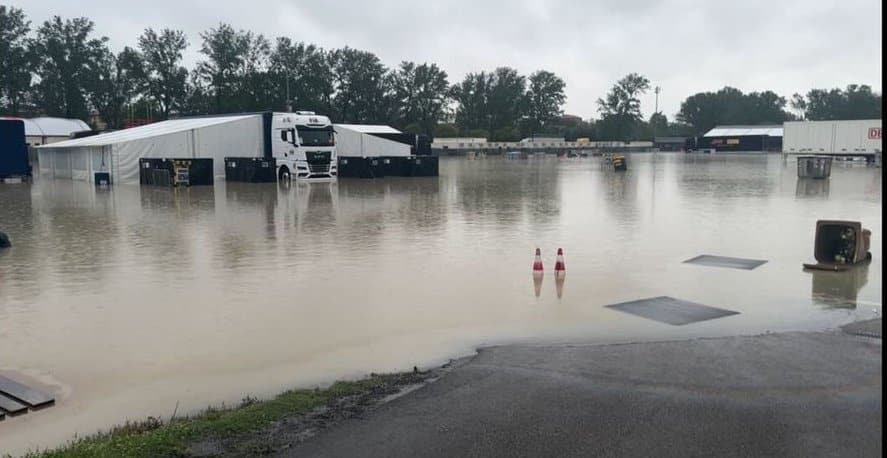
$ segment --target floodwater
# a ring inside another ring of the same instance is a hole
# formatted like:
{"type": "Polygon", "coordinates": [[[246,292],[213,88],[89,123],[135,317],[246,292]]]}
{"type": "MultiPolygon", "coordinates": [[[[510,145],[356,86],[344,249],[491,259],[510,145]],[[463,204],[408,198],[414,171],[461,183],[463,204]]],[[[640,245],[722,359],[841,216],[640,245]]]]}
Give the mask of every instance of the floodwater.
{"type": "Polygon", "coordinates": [[[470,353],[479,346],[513,342],[616,342],[833,328],[847,322],[881,315],[882,260],[881,169],[834,164],[830,180],[798,182],[795,162],[777,155],[717,156],[631,154],[628,173],[603,170],[597,158],[509,160],[441,158],[439,178],[396,178],[288,186],[218,182],[216,186],[175,190],[133,186],[96,189],[86,183],[36,178],[34,185],[0,185],[0,228],[11,236],[15,247],[0,253],[0,372],[43,387],[57,394],[56,406],[0,422],[0,452],[20,453],[29,448],[51,446],[127,419],[187,413],[211,404],[236,403],[246,395],[266,397],[290,387],[307,387],[364,374],[432,366],[470,353]],[[857,219],[872,231],[872,264],[847,274],[803,272],[802,262],[812,262],[815,224],[818,219],[857,219]],[[607,304],[664,295],[736,311],[738,315],[675,327],[608,309],[607,304]],[[765,259],[769,262],[751,271],[689,265],[681,262],[701,254],[765,259]],[[545,271],[541,284],[535,286],[531,272],[535,247],[541,248],[545,271]],[[567,275],[560,285],[553,273],[556,249],[564,248],[567,275]]]}

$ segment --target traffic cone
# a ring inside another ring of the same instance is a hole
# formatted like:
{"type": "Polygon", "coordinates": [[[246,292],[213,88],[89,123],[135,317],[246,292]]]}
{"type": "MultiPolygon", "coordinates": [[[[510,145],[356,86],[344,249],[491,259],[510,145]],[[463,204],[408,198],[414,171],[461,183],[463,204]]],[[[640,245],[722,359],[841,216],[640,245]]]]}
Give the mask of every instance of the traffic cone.
{"type": "Polygon", "coordinates": [[[541,250],[537,247],[535,254],[535,258],[533,266],[533,272],[536,273],[542,273],[543,271],[543,265],[541,257],[541,250]]]}
{"type": "Polygon", "coordinates": [[[563,254],[563,249],[559,248],[557,252],[557,256],[554,270],[556,275],[561,275],[565,274],[565,264],[563,254]]]}

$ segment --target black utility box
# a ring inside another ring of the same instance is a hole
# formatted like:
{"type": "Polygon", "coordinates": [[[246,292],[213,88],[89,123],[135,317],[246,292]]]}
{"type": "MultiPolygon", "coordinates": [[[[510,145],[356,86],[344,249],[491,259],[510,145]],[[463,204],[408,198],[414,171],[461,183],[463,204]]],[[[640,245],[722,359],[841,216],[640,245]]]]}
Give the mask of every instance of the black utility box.
{"type": "Polygon", "coordinates": [[[177,158],[165,158],[161,159],[147,158],[140,158],[139,163],[140,184],[160,186],[181,186],[212,185],[214,177],[213,172],[213,159],[177,158]]]}
{"type": "Polygon", "coordinates": [[[225,161],[225,175],[226,181],[255,183],[276,181],[276,160],[273,158],[269,159],[250,157],[228,157],[224,159],[225,161]]]}

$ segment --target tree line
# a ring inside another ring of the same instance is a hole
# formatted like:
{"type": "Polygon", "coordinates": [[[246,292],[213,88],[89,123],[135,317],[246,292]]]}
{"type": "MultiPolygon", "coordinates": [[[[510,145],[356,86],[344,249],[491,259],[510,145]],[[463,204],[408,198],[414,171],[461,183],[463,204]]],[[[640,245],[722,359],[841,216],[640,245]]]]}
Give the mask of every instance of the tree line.
{"type": "Polygon", "coordinates": [[[200,59],[190,70],[183,63],[183,54],[191,44],[182,30],[146,28],[134,46],[112,53],[108,38],[96,36],[94,23],[86,18],[65,19],[56,16],[33,28],[22,10],[0,5],[0,114],[17,116],[44,115],[90,120],[90,113],[97,113],[110,129],[122,128],[128,118],[166,119],[179,116],[269,110],[307,110],[329,115],[335,122],[388,124],[410,132],[441,136],[470,136],[509,141],[538,134],[611,140],[649,139],[654,136],[693,136],[719,124],[777,123],[792,119],[848,119],[881,118],[881,95],[864,85],[852,85],[844,89],[815,89],[787,100],[771,91],[745,93],[730,87],[688,96],[673,122],[659,111],[646,119],[642,118],[640,97],[650,90],[650,80],[636,72],[622,77],[598,103],[599,119],[593,121],[563,116],[566,84],[558,75],[543,69],[527,76],[508,66],[467,74],[462,80],[451,84],[448,73],[433,63],[402,62],[394,68],[386,67],[374,53],[348,47],[329,50],[285,37],[273,39],[223,23],[198,35],[200,59]]]}

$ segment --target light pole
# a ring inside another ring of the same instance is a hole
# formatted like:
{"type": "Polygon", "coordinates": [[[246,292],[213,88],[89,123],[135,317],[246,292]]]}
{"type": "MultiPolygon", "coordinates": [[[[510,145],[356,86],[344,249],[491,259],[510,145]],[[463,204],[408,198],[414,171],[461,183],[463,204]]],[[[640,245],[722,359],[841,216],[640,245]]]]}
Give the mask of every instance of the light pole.
{"type": "Polygon", "coordinates": [[[657,119],[655,115],[658,115],[658,97],[661,89],[658,85],[654,88],[655,98],[655,104],[654,113],[651,117],[652,125],[652,135],[653,145],[652,150],[655,155],[657,148],[655,142],[657,130],[658,117],[657,119]]]}

